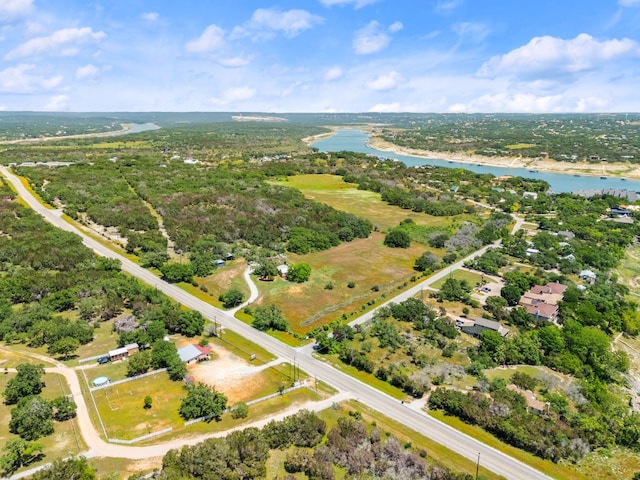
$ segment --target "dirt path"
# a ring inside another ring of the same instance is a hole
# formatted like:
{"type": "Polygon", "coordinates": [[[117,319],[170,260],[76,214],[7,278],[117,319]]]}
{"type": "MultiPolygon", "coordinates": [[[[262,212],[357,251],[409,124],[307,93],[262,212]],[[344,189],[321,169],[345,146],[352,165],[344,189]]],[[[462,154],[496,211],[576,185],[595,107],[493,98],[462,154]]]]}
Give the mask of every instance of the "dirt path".
{"type": "Polygon", "coordinates": [[[250,290],[250,295],[249,299],[240,305],[228,311],[230,315],[235,315],[235,313],[249,305],[255,301],[259,297],[260,293],[257,287],[251,278],[252,269],[249,266],[245,271],[243,275],[246,282],[250,290]]]}

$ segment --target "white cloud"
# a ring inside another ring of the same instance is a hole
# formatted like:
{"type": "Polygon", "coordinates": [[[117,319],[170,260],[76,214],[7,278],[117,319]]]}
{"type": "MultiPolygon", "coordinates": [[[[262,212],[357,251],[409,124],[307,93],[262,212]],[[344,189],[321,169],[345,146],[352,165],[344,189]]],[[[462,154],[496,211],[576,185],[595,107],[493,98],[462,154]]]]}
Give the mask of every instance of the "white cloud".
{"type": "Polygon", "coordinates": [[[402,77],[399,73],[395,71],[391,71],[390,73],[378,76],[377,78],[365,84],[366,87],[371,90],[381,91],[393,89],[402,81],[402,77]]]}
{"type": "Polygon", "coordinates": [[[237,57],[233,57],[221,59],[219,61],[223,66],[237,68],[246,66],[250,64],[252,59],[249,57],[235,56],[237,57]]]}
{"type": "Polygon", "coordinates": [[[100,69],[92,64],[89,64],[84,66],[78,67],[75,74],[76,78],[81,80],[86,79],[94,78],[100,71],[100,69]]]}
{"type": "Polygon", "coordinates": [[[357,9],[361,8],[367,5],[375,3],[380,0],[320,0],[321,3],[326,6],[335,6],[333,5],[343,6],[351,4],[354,4],[354,8],[357,9]]]}
{"type": "Polygon", "coordinates": [[[51,97],[47,103],[43,106],[43,110],[52,111],[58,111],[67,109],[68,105],[69,97],[66,95],[56,95],[51,97]]]}
{"type": "Polygon", "coordinates": [[[476,42],[480,42],[486,38],[492,31],[484,24],[471,22],[460,22],[453,25],[452,29],[461,39],[476,42]]]}
{"type": "Polygon", "coordinates": [[[149,22],[154,22],[158,20],[159,18],[159,13],[157,12],[146,12],[141,14],[141,19],[142,19],[149,22]]]}
{"type": "Polygon", "coordinates": [[[294,9],[283,11],[273,8],[266,9],[262,8],[254,11],[250,20],[243,25],[235,28],[232,33],[232,38],[239,38],[252,36],[256,39],[263,39],[272,37],[276,33],[282,33],[287,37],[292,38],[304,31],[312,28],[316,25],[322,23],[323,18],[312,14],[306,10],[294,9]]]}
{"type": "Polygon", "coordinates": [[[36,67],[32,64],[20,64],[16,66],[6,68],[0,71],[0,92],[7,94],[20,94],[37,93],[51,90],[59,86],[63,80],[63,76],[43,77],[31,73],[36,67]]]}
{"type": "Polygon", "coordinates": [[[376,21],[372,21],[361,29],[357,31],[354,36],[353,45],[355,53],[363,55],[376,53],[386,48],[389,44],[392,38],[383,31],[380,24],[376,21]]]}
{"type": "Polygon", "coordinates": [[[344,73],[342,68],[337,66],[335,66],[330,68],[325,72],[324,79],[328,81],[333,81],[338,79],[342,77],[344,73]]]}
{"type": "Polygon", "coordinates": [[[404,28],[403,22],[397,21],[393,23],[388,27],[388,30],[393,33],[400,31],[404,28]]]}
{"type": "Polygon", "coordinates": [[[107,35],[101,31],[95,32],[91,27],[85,27],[81,28],[68,28],[59,30],[48,36],[38,37],[31,39],[15,48],[3,57],[8,60],[44,53],[71,56],[76,54],[78,50],[77,46],[81,44],[92,42],[97,42],[107,35]]]}
{"type": "Polygon", "coordinates": [[[239,102],[248,100],[253,99],[256,93],[255,89],[245,86],[241,87],[236,87],[230,88],[224,91],[220,97],[215,98],[211,99],[211,102],[216,105],[227,105],[235,102],[239,102]]]}
{"type": "Polygon", "coordinates": [[[547,36],[533,38],[528,44],[511,51],[504,55],[493,57],[483,65],[478,72],[480,76],[491,77],[503,74],[526,77],[557,76],[562,73],[576,73],[593,69],[606,62],[623,57],[640,56],[640,45],[635,41],[628,38],[599,41],[587,34],[580,34],[576,38],[568,40],[547,36]]]}
{"type": "Polygon", "coordinates": [[[568,96],[563,94],[538,96],[530,93],[498,93],[484,95],[466,104],[462,103],[455,104],[450,107],[450,111],[458,113],[464,112],[468,113],[479,112],[511,112],[534,113],[583,112],[607,110],[609,104],[607,100],[596,96],[579,97],[575,96],[568,96]]]}
{"type": "Polygon", "coordinates": [[[459,7],[463,4],[463,0],[439,0],[435,7],[435,12],[446,15],[451,13],[451,12],[459,7]]]}
{"type": "Polygon", "coordinates": [[[399,102],[392,102],[394,103],[383,104],[385,103],[375,105],[369,109],[370,112],[383,113],[396,113],[404,111],[401,106],[399,102]]]}
{"type": "Polygon", "coordinates": [[[30,14],[33,8],[33,0],[0,0],[0,22],[8,22],[25,17],[30,14]]]}
{"type": "Polygon", "coordinates": [[[224,30],[215,24],[213,24],[208,26],[198,38],[190,41],[185,45],[185,49],[189,52],[194,53],[208,53],[221,48],[224,44],[224,30]]]}
{"type": "Polygon", "coordinates": [[[635,7],[640,6],[640,0],[618,0],[618,4],[624,7],[635,7]]]}

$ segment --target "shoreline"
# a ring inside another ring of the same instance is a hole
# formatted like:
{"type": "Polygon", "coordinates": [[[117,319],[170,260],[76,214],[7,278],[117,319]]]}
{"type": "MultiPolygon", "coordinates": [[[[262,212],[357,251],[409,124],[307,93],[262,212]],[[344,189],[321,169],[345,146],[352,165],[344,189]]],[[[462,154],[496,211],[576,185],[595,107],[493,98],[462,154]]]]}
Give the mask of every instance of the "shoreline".
{"type": "Polygon", "coordinates": [[[583,162],[572,163],[545,159],[537,159],[517,157],[491,157],[461,153],[453,153],[423,150],[399,146],[383,140],[371,134],[369,145],[375,149],[391,153],[409,155],[424,158],[452,161],[456,163],[488,166],[493,167],[534,169],[542,172],[557,173],[561,174],[600,177],[600,176],[635,179],[640,179],[640,165],[625,163],[600,163],[596,164],[583,162]]]}
{"type": "MultiPolygon", "coordinates": [[[[136,123],[121,123],[121,130],[109,131],[93,133],[78,134],[62,136],[44,137],[31,138],[11,140],[4,141],[0,141],[0,145],[30,144],[31,143],[46,142],[58,140],[62,140],[84,138],[91,138],[112,137],[126,135],[136,123]]],[[[153,124],[160,130],[160,126],[153,124]]]]}

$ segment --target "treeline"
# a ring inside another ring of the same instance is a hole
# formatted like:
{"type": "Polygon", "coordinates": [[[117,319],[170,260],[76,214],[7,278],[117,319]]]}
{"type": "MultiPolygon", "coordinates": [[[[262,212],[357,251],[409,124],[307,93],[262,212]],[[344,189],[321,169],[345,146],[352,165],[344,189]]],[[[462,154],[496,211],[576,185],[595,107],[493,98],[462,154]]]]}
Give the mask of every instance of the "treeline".
{"type": "Polygon", "coordinates": [[[338,469],[346,471],[353,478],[364,476],[371,479],[398,478],[429,480],[456,480],[469,479],[468,475],[457,474],[438,466],[431,466],[425,461],[426,451],[419,455],[401,444],[395,437],[383,434],[379,428],[367,425],[356,411],[349,417],[340,417],[336,425],[327,432],[326,423],[311,412],[304,410],[281,421],[271,421],[262,430],[251,428],[233,432],[223,438],[210,439],[194,446],[171,451],[164,457],[162,471],[155,477],[162,480],[180,480],[213,478],[223,480],[243,478],[265,478],[267,471],[266,465],[272,450],[290,450],[284,461],[284,469],[290,474],[285,478],[297,478],[294,474],[303,473],[311,480],[331,480],[336,478],[338,469]]]}
{"type": "Polygon", "coordinates": [[[93,338],[94,329],[100,322],[112,319],[127,310],[134,316],[135,331],[121,334],[121,341],[125,343],[137,342],[145,345],[169,332],[194,336],[202,332],[204,321],[200,315],[180,308],[161,293],[120,272],[120,261],[96,257],[84,246],[78,236],[52,227],[33,212],[14,201],[0,202],[0,229],[10,240],[0,242],[0,269],[11,274],[0,276],[0,339],[6,342],[23,342],[35,347],[47,345],[50,354],[70,355],[82,344],[89,343],[93,338]],[[59,315],[64,312],[73,312],[73,317],[59,315]]]}
{"type": "Polygon", "coordinates": [[[479,115],[441,116],[417,126],[407,126],[403,128],[384,128],[380,138],[400,146],[431,151],[473,153],[486,156],[522,156],[532,158],[540,157],[541,152],[547,152],[550,158],[560,161],[575,162],[589,160],[593,155],[598,157],[593,161],[609,160],[636,163],[640,157],[640,130],[636,116],[613,115],[608,117],[589,115],[542,115],[528,116],[506,115],[489,116],[479,115]]]}

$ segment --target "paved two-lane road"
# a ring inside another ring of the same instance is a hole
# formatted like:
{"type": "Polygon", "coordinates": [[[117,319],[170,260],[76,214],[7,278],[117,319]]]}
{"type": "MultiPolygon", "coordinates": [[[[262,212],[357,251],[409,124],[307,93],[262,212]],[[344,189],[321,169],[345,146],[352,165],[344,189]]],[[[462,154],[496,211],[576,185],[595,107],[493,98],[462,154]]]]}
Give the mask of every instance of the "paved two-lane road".
{"type": "MultiPolygon", "coordinates": [[[[116,253],[61,219],[56,211],[45,208],[24,186],[16,176],[7,171],[6,167],[0,167],[0,171],[8,178],[28,205],[56,227],[79,234],[85,245],[99,255],[120,260],[123,270],[152,286],[191,309],[201,312],[204,317],[236,332],[284,359],[295,360],[298,365],[310,375],[320,379],[355,398],[364,404],[432,439],[471,460],[476,461],[480,453],[481,465],[511,480],[550,480],[548,476],[517,460],[472,438],[425,414],[407,407],[395,399],[358,380],[351,377],[318,360],[313,359],[307,349],[300,350],[290,347],[236,319],[225,312],[214,307],[195,297],[176,286],[165,282],[150,272],[124,257],[116,253]]],[[[96,433],[83,432],[86,441],[96,433]]],[[[127,448],[136,449],[136,447],[117,446],[125,453],[127,448]]],[[[417,293],[422,285],[418,284],[412,289],[417,293]]]]}

